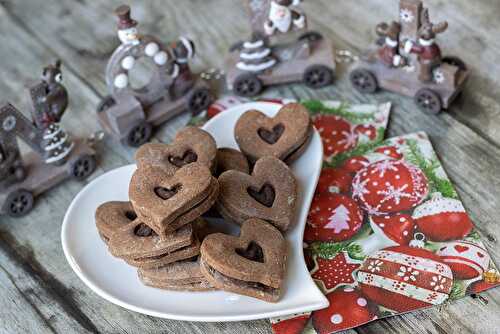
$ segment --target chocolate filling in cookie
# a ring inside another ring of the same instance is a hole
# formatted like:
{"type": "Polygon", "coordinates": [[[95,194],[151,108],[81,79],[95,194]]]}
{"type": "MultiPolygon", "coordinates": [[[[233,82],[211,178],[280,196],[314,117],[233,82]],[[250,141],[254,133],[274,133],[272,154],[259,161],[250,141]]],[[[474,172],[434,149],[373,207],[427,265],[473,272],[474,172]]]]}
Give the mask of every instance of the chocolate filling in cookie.
{"type": "Polygon", "coordinates": [[[181,184],[177,184],[172,187],[168,188],[164,187],[156,187],[154,190],[155,194],[162,199],[165,200],[172,198],[174,196],[181,190],[182,186],[181,184]]]}
{"type": "Polygon", "coordinates": [[[182,157],[172,155],[168,157],[168,161],[175,166],[179,168],[183,167],[183,166],[197,161],[198,160],[198,156],[197,155],[193,150],[189,149],[185,151],[182,157]]]}
{"type": "Polygon", "coordinates": [[[265,183],[259,190],[254,187],[248,187],[247,190],[248,194],[258,202],[263,205],[269,208],[273,206],[275,200],[276,194],[274,187],[270,184],[269,183],[265,183]]]}
{"type": "Polygon", "coordinates": [[[245,258],[255,262],[263,263],[265,262],[264,258],[264,254],[262,248],[256,242],[252,241],[248,246],[246,249],[236,249],[236,253],[241,256],[245,258]]]}
{"type": "Polygon", "coordinates": [[[257,294],[279,295],[280,294],[280,290],[263,284],[258,282],[246,281],[230,277],[225,275],[209,265],[205,261],[201,260],[200,265],[205,268],[205,273],[209,274],[213,280],[217,281],[222,282],[226,285],[228,284],[236,287],[239,289],[251,290],[256,291],[257,294]]]}
{"type": "Polygon", "coordinates": [[[258,129],[258,134],[262,140],[271,145],[276,144],[283,134],[285,130],[285,127],[281,122],[273,127],[271,131],[265,128],[262,128],[258,129]]]}

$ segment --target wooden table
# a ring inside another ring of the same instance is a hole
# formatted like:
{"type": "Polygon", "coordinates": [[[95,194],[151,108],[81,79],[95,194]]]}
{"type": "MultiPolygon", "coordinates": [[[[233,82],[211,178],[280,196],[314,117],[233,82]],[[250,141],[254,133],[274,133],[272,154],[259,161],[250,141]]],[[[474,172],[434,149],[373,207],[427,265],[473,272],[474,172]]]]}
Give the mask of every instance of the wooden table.
{"type": "MultiPolygon", "coordinates": [[[[431,136],[433,142],[496,263],[500,265],[500,227],[497,216],[500,205],[500,75],[499,2],[495,0],[469,1],[428,0],[432,20],[449,19],[450,31],[439,37],[447,54],[459,55],[470,65],[473,75],[463,95],[449,112],[438,117],[417,111],[412,101],[393,94],[381,93],[374,96],[361,96],[352,89],[347,79],[346,66],[340,66],[336,86],[315,92],[296,84],[266,91],[265,97],[281,97],[337,99],[353,102],[372,102],[393,101],[395,106],[388,135],[393,136],[423,130],[431,136]]],[[[39,198],[34,212],[24,219],[0,218],[0,333],[75,333],[94,332],[119,333],[271,333],[268,320],[239,323],[191,323],[158,319],[131,312],[107,302],[88,289],[74,274],[64,258],[60,241],[60,226],[67,206],[85,184],[70,181],[39,198]]],[[[85,136],[99,128],[94,111],[97,104],[106,93],[104,78],[105,63],[118,43],[115,33],[116,22],[112,12],[119,0],[0,0],[0,99],[7,99],[26,112],[28,104],[28,96],[24,86],[29,79],[38,78],[44,65],[58,58],[62,59],[65,83],[70,93],[71,105],[63,124],[74,134],[85,136]]],[[[201,54],[196,64],[198,68],[219,67],[230,44],[249,35],[246,17],[239,0],[156,0],[133,3],[133,14],[138,20],[142,31],[158,35],[163,40],[173,40],[180,34],[185,34],[195,39],[201,54]]],[[[483,294],[481,298],[466,298],[448,305],[376,322],[349,333],[500,333],[500,288],[483,294]]],[[[305,4],[312,25],[333,40],[337,47],[359,52],[375,39],[373,27],[380,21],[397,19],[398,0],[375,0],[353,1],[309,0],[305,4]]],[[[106,139],[100,146],[99,168],[93,177],[132,161],[133,150],[122,147],[111,139],[106,139]]],[[[188,121],[188,115],[177,118],[157,132],[157,139],[168,141],[177,129],[188,121]]]]}

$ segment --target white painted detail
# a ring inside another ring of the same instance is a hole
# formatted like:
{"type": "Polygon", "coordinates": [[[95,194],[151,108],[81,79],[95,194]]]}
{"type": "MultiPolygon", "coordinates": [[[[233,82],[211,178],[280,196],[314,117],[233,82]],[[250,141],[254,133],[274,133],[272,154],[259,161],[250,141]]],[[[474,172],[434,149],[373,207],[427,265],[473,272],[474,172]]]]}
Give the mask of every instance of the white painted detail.
{"type": "Polygon", "coordinates": [[[114,86],[117,88],[122,89],[128,86],[128,78],[126,74],[122,73],[118,75],[117,75],[114,80],[114,86]]]}
{"type": "Polygon", "coordinates": [[[127,56],[122,60],[121,64],[122,68],[128,71],[129,70],[131,70],[135,64],[135,60],[133,56],[127,56]]]}
{"type": "Polygon", "coordinates": [[[252,64],[246,64],[242,62],[237,63],[236,67],[241,70],[245,71],[254,72],[258,72],[270,68],[276,64],[276,60],[274,59],[269,60],[269,61],[262,64],[250,65],[252,64]]]}
{"type": "Polygon", "coordinates": [[[166,52],[162,51],[161,51],[154,55],[154,61],[157,65],[162,66],[166,64],[168,59],[168,56],[166,52]]]}
{"type": "Polygon", "coordinates": [[[156,55],[159,51],[159,46],[157,43],[151,42],[147,44],[145,48],[145,53],[148,57],[152,57],[156,55]]]}

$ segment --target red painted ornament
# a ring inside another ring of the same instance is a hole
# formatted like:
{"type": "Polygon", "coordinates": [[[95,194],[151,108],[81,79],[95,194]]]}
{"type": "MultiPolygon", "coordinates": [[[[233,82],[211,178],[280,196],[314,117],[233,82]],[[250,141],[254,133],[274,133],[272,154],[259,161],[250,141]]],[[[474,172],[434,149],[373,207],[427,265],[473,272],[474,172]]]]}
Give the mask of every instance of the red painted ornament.
{"type": "Polygon", "coordinates": [[[353,130],[359,137],[365,137],[364,141],[371,141],[377,138],[377,130],[374,125],[368,124],[359,124],[361,125],[356,125],[353,130]]]}
{"type": "Polygon", "coordinates": [[[357,134],[352,131],[350,123],[338,116],[326,115],[320,115],[314,118],[314,124],[321,136],[324,148],[324,153],[327,158],[349,150],[353,148],[357,145],[357,134]]]}
{"type": "Polygon", "coordinates": [[[274,334],[301,334],[307,323],[310,317],[310,313],[306,314],[294,315],[290,317],[282,318],[276,318],[271,320],[272,324],[272,329],[274,334]]]}
{"type": "Polygon", "coordinates": [[[313,312],[312,316],[313,326],[319,334],[327,334],[356,327],[373,320],[377,319],[376,307],[359,292],[349,287],[348,288],[336,290],[326,296],[330,303],[328,308],[313,312]]]}
{"type": "Polygon", "coordinates": [[[385,147],[380,147],[375,150],[376,153],[379,153],[384,155],[390,158],[398,160],[402,159],[404,157],[403,155],[397,147],[393,146],[383,146],[385,147]]]}
{"type": "Polygon", "coordinates": [[[343,169],[329,168],[324,168],[321,173],[316,191],[317,192],[343,193],[349,192],[352,182],[353,176],[347,171],[343,169]]]}
{"type": "Polygon", "coordinates": [[[336,242],[344,241],[350,239],[358,232],[362,225],[363,221],[363,214],[356,202],[347,196],[333,193],[317,193],[314,197],[308,217],[304,238],[306,242],[320,241],[327,242],[331,241],[336,242]]]}
{"type": "Polygon", "coordinates": [[[356,173],[360,170],[366,167],[370,164],[369,160],[365,157],[361,156],[355,156],[345,161],[343,165],[342,164],[342,169],[352,173],[356,173]]]}
{"type": "Polygon", "coordinates": [[[358,280],[362,293],[370,300],[389,309],[399,312],[405,312],[424,307],[441,304],[448,299],[453,283],[453,275],[450,267],[443,262],[440,257],[429,251],[421,248],[414,248],[406,246],[397,246],[384,249],[366,258],[358,273],[358,280]]]}
{"type": "Polygon", "coordinates": [[[371,164],[357,173],[353,180],[352,191],[352,197],[357,200],[361,207],[371,215],[382,215],[409,210],[420,204],[428,196],[428,182],[426,177],[422,171],[413,165],[402,160],[393,160],[386,159],[371,164]]]}
{"type": "Polygon", "coordinates": [[[455,280],[456,279],[466,280],[481,277],[488,268],[490,263],[490,257],[487,251],[479,245],[468,241],[454,241],[445,245],[438,250],[436,254],[440,256],[445,263],[448,264],[453,272],[455,280]]]}
{"type": "Polygon", "coordinates": [[[413,217],[420,231],[426,235],[427,239],[434,241],[443,241],[458,240],[462,239],[472,231],[473,225],[461,202],[457,199],[445,198],[439,193],[434,193],[432,198],[415,209],[413,213],[413,217]]]}

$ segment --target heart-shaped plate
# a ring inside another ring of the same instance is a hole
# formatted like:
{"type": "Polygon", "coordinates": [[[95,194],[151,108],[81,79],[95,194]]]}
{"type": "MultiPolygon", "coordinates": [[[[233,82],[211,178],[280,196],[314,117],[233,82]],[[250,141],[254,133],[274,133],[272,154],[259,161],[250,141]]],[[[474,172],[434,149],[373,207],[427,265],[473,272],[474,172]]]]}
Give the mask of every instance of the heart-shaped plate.
{"type": "MultiPolygon", "coordinates": [[[[68,262],[77,275],[89,288],[108,301],[133,311],[158,317],[178,320],[211,322],[252,320],[276,317],[311,311],[328,307],[327,300],[311,278],[303,258],[303,234],[307,216],[322,166],[322,146],[319,134],[315,130],[310,145],[301,157],[291,165],[299,186],[298,208],[293,226],[285,235],[288,245],[288,262],[282,297],[278,303],[271,303],[222,291],[198,292],[184,292],[160,290],[142,285],[138,279],[136,269],[111,256],[98,234],[94,220],[94,212],[99,205],[108,201],[128,201],[128,190],[129,182],[136,167],[132,165],[122,167],[109,172],[97,178],[89,184],[76,196],[65,215],[61,235],[63,249],[68,262]]],[[[270,116],[274,116],[282,106],[274,103],[256,102],[236,106],[218,115],[205,124],[204,129],[214,137],[219,147],[228,147],[237,148],[233,131],[235,123],[244,112],[251,109],[257,109],[270,116]]],[[[217,224],[227,233],[238,234],[238,227],[219,220],[210,222],[217,224]]]]}

